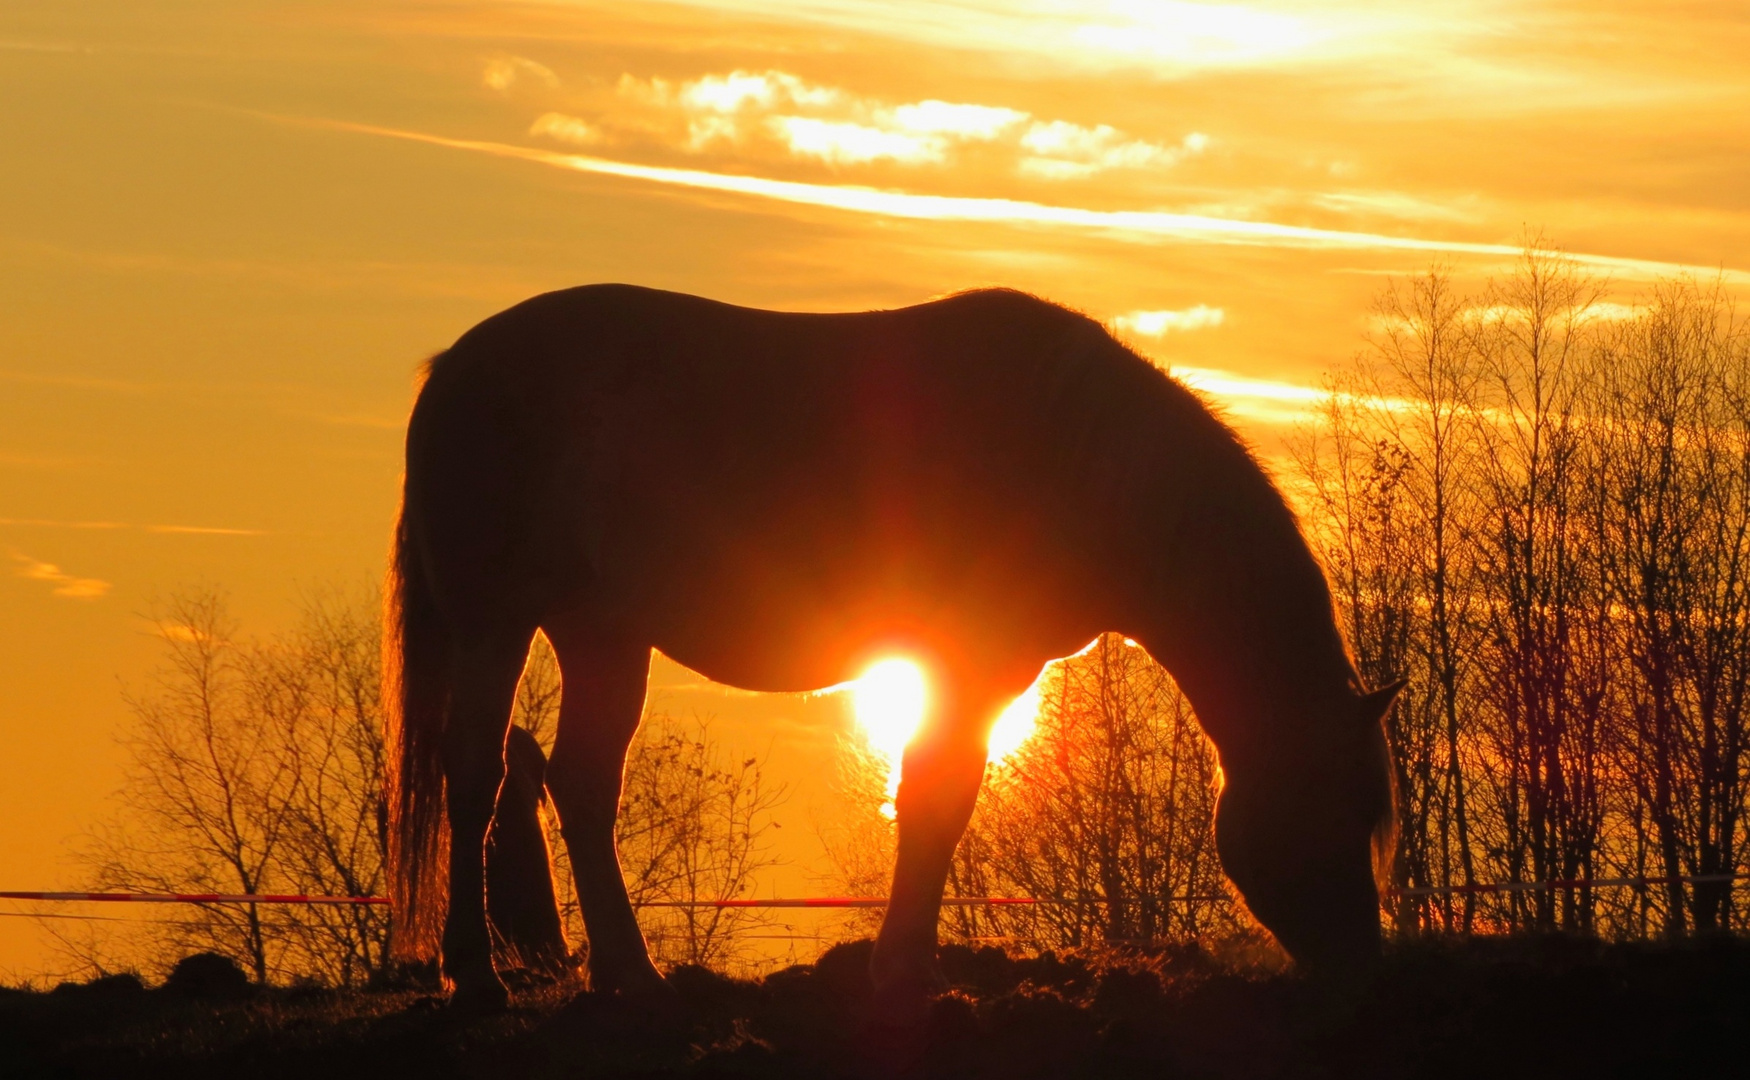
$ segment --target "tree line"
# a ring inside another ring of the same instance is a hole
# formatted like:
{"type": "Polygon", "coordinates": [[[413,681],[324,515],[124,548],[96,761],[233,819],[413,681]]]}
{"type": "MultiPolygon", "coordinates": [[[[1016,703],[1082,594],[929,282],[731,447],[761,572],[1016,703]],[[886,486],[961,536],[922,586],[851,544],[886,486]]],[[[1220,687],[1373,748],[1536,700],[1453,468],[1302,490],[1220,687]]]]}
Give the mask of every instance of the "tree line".
{"type": "Polygon", "coordinates": [[[1630,305],[1606,301],[1605,284],[1539,241],[1531,243],[1510,273],[1467,294],[1443,268],[1391,285],[1377,300],[1366,350],[1330,381],[1321,412],[1296,441],[1293,471],[1306,527],[1324,561],[1362,673],[1374,685],[1403,674],[1411,680],[1388,722],[1400,811],[1395,885],[1406,889],[1600,879],[1667,879],[1647,886],[1405,894],[1390,913],[1401,931],[1559,929],[1624,938],[1741,926],[1744,896],[1724,879],[1744,866],[1746,785],[1750,754],[1750,340],[1722,285],[1667,280],[1630,305]]]}

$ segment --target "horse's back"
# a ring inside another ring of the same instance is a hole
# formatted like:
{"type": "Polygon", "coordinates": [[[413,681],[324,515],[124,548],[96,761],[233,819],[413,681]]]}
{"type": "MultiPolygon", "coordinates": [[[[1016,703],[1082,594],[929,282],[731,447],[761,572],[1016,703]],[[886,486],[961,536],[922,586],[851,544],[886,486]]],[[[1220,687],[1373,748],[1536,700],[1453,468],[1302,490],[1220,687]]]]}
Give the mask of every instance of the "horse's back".
{"type": "Polygon", "coordinates": [[[603,391],[670,378],[716,386],[853,376],[856,364],[898,368],[917,363],[946,378],[958,373],[984,378],[1025,363],[1052,339],[1081,333],[1091,341],[1106,336],[1099,324],[1083,315],[1025,293],[1007,289],[979,289],[904,308],[825,313],[778,311],[738,306],[693,295],[621,284],[600,284],[541,294],[481,321],[433,364],[432,378],[499,381],[520,376],[603,391]]]}
{"type": "MultiPolygon", "coordinates": [[[[1084,316],[1020,293],[989,289],[895,310],[823,314],[764,311],[637,287],[605,285],[543,295],[484,321],[435,363],[410,433],[409,492],[423,456],[433,501],[446,501],[439,488],[473,485],[473,495],[450,499],[449,517],[473,516],[469,528],[540,580],[533,590],[613,611],[643,625],[676,611],[732,611],[746,635],[777,640],[857,637],[884,621],[960,634],[1009,610],[1016,620],[1063,619],[1059,597],[1090,588],[1086,568],[1098,555],[1091,502],[1115,476],[1114,465],[1167,381],[1084,316]]],[[[655,642],[684,656],[695,641],[655,642]]]]}

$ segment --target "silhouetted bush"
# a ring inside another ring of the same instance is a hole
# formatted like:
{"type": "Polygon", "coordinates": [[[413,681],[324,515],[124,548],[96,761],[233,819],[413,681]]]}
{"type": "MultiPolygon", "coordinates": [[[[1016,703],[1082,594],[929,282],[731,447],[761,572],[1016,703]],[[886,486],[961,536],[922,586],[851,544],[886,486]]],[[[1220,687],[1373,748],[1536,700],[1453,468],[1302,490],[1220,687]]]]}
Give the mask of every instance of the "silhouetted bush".
{"type": "Polygon", "coordinates": [[[64,982],[55,987],[51,994],[65,998],[77,998],[90,1001],[111,1002],[135,998],[146,993],[146,988],[140,978],[132,973],[118,973],[98,977],[82,983],[64,982]]]}
{"type": "Polygon", "coordinates": [[[238,998],[248,996],[253,990],[249,978],[231,958],[213,952],[203,952],[186,957],[177,962],[163,985],[164,991],[192,998],[213,999],[238,998]]]}

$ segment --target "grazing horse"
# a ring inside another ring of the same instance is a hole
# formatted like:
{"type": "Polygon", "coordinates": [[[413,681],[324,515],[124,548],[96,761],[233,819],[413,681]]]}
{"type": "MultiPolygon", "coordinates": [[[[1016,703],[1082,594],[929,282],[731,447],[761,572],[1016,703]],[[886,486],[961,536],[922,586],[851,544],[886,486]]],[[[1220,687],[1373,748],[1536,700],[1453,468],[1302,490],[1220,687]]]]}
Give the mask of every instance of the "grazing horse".
{"type": "Polygon", "coordinates": [[[398,949],[430,956],[448,888],[440,951],[457,1003],[489,1008],[506,1000],[492,963],[483,896],[482,848],[500,786],[512,699],[533,633],[544,630],[559,658],[564,690],[547,780],[575,872],[594,987],[634,995],[667,989],[649,959],[619,869],[613,835],[625,753],[641,717],[652,647],[718,682],[759,691],[800,691],[840,682],[886,654],[916,658],[931,680],[929,715],[903,757],[893,889],[871,962],[876,991],[889,1001],[920,1001],[934,985],[937,918],[952,853],[973,811],[994,720],[1052,661],[1108,630],[1132,637],[1171,670],[1221,754],[1217,844],[1223,867],[1256,917],[1305,968],[1335,974],[1367,970],[1381,950],[1375,868],[1392,825],[1393,799],[1382,720],[1396,689],[1365,690],[1335,620],[1328,586],[1285,501],[1239,439],[1197,397],[1082,315],[1016,291],[984,289],[898,310],[827,314],[769,312],[639,287],[602,284],[542,295],[483,321],[432,362],[409,422],[404,493],[390,582],[393,861],[398,949]]]}

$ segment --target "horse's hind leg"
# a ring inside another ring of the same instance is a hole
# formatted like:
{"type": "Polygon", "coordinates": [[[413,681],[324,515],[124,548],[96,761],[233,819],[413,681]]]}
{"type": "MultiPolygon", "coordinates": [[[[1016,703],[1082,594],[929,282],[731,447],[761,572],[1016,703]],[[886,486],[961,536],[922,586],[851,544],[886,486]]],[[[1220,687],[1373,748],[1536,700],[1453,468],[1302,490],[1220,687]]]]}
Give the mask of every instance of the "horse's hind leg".
{"type": "Polygon", "coordinates": [[[442,948],[444,972],[454,983],[453,1005],[459,1008],[488,1010],[504,1006],[509,995],[493,969],[485,903],[485,840],[505,773],[504,749],[516,686],[526,659],[532,629],[527,632],[477,632],[463,637],[452,658],[453,674],[450,707],[442,744],[450,834],[450,897],[442,948]]]}
{"type": "Polygon", "coordinates": [[[667,986],[651,962],[627,892],[617,855],[615,829],[626,753],[642,716],[650,658],[649,646],[605,641],[589,631],[549,626],[546,630],[558,656],[563,682],[559,729],[546,774],[547,786],[558,811],[588,937],[590,982],[594,990],[636,995],[667,994],[667,986]]]}

